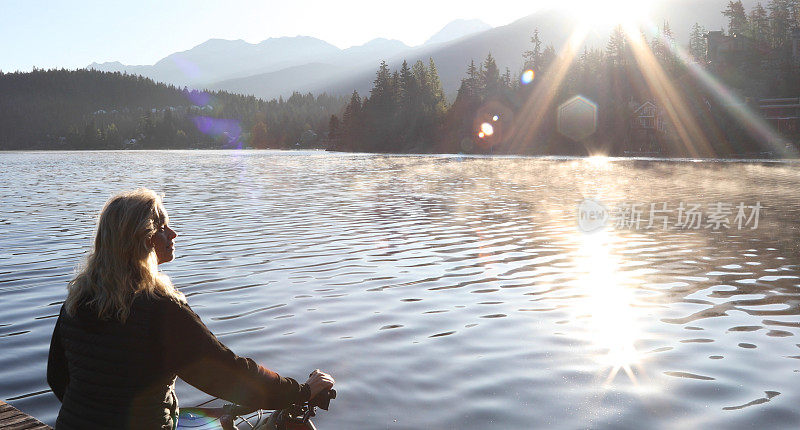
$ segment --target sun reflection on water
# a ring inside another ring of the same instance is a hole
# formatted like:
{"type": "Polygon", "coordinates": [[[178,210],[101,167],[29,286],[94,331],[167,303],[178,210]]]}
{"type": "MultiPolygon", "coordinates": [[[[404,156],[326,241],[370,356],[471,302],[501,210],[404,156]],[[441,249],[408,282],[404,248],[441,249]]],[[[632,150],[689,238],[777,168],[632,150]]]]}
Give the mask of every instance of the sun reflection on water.
{"type": "Polygon", "coordinates": [[[642,373],[642,357],[634,345],[641,336],[637,311],[634,305],[634,286],[632,280],[620,268],[619,257],[612,252],[612,244],[617,238],[607,231],[602,230],[589,234],[582,234],[576,265],[581,272],[578,277],[578,285],[584,298],[578,306],[578,315],[589,317],[586,335],[589,341],[599,353],[594,358],[600,366],[599,372],[603,373],[608,372],[605,379],[605,384],[613,383],[619,372],[623,371],[634,384],[638,384],[637,373],[642,373]]]}
{"type": "Polygon", "coordinates": [[[610,161],[608,157],[603,155],[593,155],[584,159],[591,165],[596,168],[607,168],[610,161]]]}

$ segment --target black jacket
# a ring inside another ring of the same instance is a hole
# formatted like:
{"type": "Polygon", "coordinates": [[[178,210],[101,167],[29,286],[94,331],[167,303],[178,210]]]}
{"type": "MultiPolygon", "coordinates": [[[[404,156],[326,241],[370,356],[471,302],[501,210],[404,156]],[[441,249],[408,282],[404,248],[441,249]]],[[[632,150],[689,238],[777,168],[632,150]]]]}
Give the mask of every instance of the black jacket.
{"type": "Polygon", "coordinates": [[[258,365],[252,359],[239,357],[218,341],[189,306],[166,298],[140,294],[134,300],[129,317],[125,323],[99,320],[94,311],[87,306],[81,306],[75,316],[71,318],[62,306],[51,341],[47,373],[48,384],[62,403],[55,429],[173,429],[177,422],[178,403],[174,390],[176,376],[206,393],[238,404],[266,409],[276,409],[309,399],[309,387],[279,375],[258,365]]]}

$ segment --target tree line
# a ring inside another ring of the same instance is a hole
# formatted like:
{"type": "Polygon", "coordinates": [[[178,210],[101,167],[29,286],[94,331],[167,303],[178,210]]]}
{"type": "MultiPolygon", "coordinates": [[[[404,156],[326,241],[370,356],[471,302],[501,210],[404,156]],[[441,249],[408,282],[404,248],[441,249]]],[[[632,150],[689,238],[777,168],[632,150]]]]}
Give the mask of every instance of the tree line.
{"type": "Polygon", "coordinates": [[[221,91],[198,91],[155,82],[140,76],[91,70],[49,70],[35,69],[31,72],[0,73],[0,149],[180,149],[199,148],[214,149],[247,147],[266,148],[318,147],[330,116],[339,111],[346,101],[341,97],[295,93],[288,98],[279,98],[268,101],[221,91]]]}
{"type": "Polygon", "coordinates": [[[328,135],[332,149],[377,152],[396,152],[400,150],[415,152],[427,152],[438,138],[437,129],[447,109],[447,102],[432,58],[427,66],[420,60],[410,67],[405,60],[400,70],[391,73],[385,61],[380,64],[369,96],[362,100],[357,91],[353,93],[343,112],[341,122],[335,114],[330,118],[328,135]]]}

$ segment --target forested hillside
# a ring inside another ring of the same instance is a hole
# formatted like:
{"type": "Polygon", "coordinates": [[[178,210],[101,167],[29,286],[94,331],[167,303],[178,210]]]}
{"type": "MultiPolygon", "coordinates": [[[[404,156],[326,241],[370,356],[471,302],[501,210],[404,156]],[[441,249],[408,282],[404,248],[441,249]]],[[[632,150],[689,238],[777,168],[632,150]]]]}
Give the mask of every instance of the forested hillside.
{"type": "Polygon", "coordinates": [[[177,88],[134,75],[83,70],[35,70],[29,73],[0,73],[0,149],[85,149],[156,148],[227,148],[238,147],[279,148],[317,145],[330,117],[341,110],[345,100],[324,95],[317,96],[296,94],[289,98],[269,101],[223,92],[208,93],[177,88]]]}

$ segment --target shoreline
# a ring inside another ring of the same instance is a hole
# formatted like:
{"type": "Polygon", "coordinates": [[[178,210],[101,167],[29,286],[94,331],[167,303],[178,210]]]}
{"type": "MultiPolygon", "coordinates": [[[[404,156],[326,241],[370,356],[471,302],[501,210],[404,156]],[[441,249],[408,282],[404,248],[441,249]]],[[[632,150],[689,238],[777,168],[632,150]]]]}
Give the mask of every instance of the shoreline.
{"type": "Polygon", "coordinates": [[[743,162],[776,163],[789,163],[800,162],[800,158],[748,158],[744,155],[714,158],[702,157],[660,157],[631,155],[627,156],[595,156],[558,155],[500,154],[473,154],[451,153],[407,153],[385,152],[357,152],[329,150],[320,148],[296,149],[257,149],[253,148],[239,149],[234,148],[226,149],[194,149],[167,148],[163,149],[35,149],[30,150],[8,149],[0,149],[0,154],[7,153],[93,153],[146,152],[230,152],[234,153],[247,152],[255,153],[262,152],[302,153],[314,152],[370,156],[421,157],[450,158],[472,158],[519,159],[524,158],[550,160],[575,160],[604,158],[610,161],[640,161],[705,163],[712,162],[743,162]]]}

